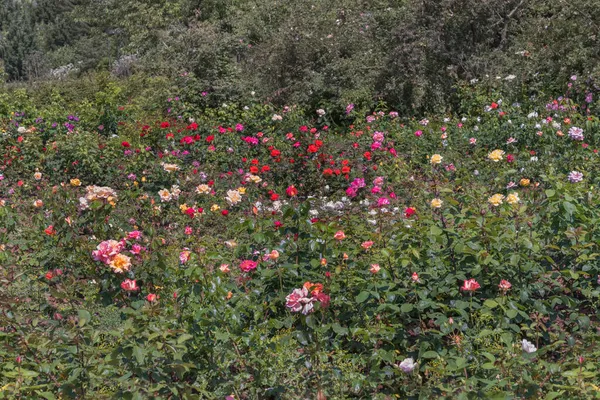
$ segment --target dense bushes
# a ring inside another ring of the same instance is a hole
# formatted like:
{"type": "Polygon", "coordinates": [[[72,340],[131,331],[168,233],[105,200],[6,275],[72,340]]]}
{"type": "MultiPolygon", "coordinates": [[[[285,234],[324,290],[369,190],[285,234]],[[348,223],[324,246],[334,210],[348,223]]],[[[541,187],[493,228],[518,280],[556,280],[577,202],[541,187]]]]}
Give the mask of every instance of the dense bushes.
{"type": "Polygon", "coordinates": [[[325,105],[343,107],[350,102],[371,107],[381,99],[402,114],[412,115],[427,112],[458,111],[460,100],[455,91],[457,85],[477,79],[483,82],[514,75],[513,87],[520,88],[518,102],[533,96],[557,96],[562,89],[561,84],[572,74],[598,78],[599,38],[594,33],[600,25],[600,8],[596,0],[580,1],[576,3],[514,0],[498,2],[472,0],[372,1],[347,0],[302,2],[162,0],[79,0],[65,1],[46,0],[35,2],[5,2],[0,8],[0,27],[3,33],[1,57],[9,80],[58,78],[97,71],[109,71],[120,76],[135,73],[172,78],[189,73],[197,82],[197,92],[217,92],[223,100],[242,99],[254,90],[258,99],[284,104],[301,103],[314,108],[325,105]]]}
{"type": "Polygon", "coordinates": [[[175,85],[184,91],[167,96],[171,82],[133,77],[119,82],[102,75],[91,81],[70,81],[0,98],[2,164],[0,174],[0,266],[2,311],[0,318],[0,398],[287,398],[375,399],[433,397],[464,398],[595,398],[598,394],[599,232],[598,94],[591,83],[573,76],[564,96],[553,101],[515,104],[500,95],[512,81],[495,80],[489,85],[462,85],[458,93],[466,115],[405,119],[387,109],[365,112],[360,104],[314,110],[255,102],[222,104],[218,93],[194,91],[195,77],[185,76],[175,85]]]}

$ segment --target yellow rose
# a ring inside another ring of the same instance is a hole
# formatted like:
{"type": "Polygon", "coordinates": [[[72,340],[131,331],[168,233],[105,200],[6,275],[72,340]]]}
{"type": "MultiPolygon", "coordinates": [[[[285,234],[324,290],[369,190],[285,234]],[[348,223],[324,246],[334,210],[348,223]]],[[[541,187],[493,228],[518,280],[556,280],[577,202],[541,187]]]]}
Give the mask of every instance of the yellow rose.
{"type": "Polygon", "coordinates": [[[491,161],[497,162],[502,160],[505,153],[504,151],[497,149],[499,150],[495,150],[488,154],[488,159],[493,160],[491,161]]]}
{"type": "Polygon", "coordinates": [[[121,273],[130,269],[131,265],[130,259],[129,257],[122,254],[117,254],[112,260],[109,265],[113,270],[113,271],[117,273],[121,273]]]}
{"type": "Polygon", "coordinates": [[[220,209],[219,205],[215,204],[213,204],[210,209],[212,212],[216,212],[216,211],[220,210],[220,209]]]}
{"type": "Polygon", "coordinates": [[[75,179],[71,179],[70,182],[71,186],[72,186],[76,187],[81,185],[81,181],[77,178],[73,178],[75,179]]]}
{"type": "Polygon", "coordinates": [[[205,184],[202,184],[196,187],[196,193],[201,194],[206,194],[210,193],[210,188],[209,186],[205,184]]]}
{"type": "Polygon", "coordinates": [[[177,164],[162,163],[163,169],[168,172],[173,172],[179,170],[180,168],[177,164]]]}
{"type": "Polygon", "coordinates": [[[241,194],[242,194],[242,195],[246,193],[246,188],[244,187],[240,187],[236,190],[241,194]]]}
{"type": "Polygon", "coordinates": [[[188,208],[187,204],[183,203],[185,204],[181,204],[179,207],[181,211],[181,212],[185,212],[188,208]]]}
{"type": "Polygon", "coordinates": [[[146,177],[142,177],[141,181],[144,182],[146,182],[146,177]]]}
{"type": "Polygon", "coordinates": [[[443,158],[442,156],[438,154],[435,154],[431,156],[430,163],[433,164],[440,164],[443,158]]]}
{"type": "Polygon", "coordinates": [[[434,208],[441,208],[443,203],[442,199],[436,198],[431,201],[431,207],[434,208]]]}
{"type": "Polygon", "coordinates": [[[504,196],[501,194],[495,194],[489,198],[488,201],[488,202],[494,206],[498,206],[502,204],[504,199],[504,196]]]}
{"type": "Polygon", "coordinates": [[[230,205],[234,205],[238,203],[242,200],[240,192],[236,190],[228,190],[226,200],[230,205]]]}
{"type": "Polygon", "coordinates": [[[519,184],[524,187],[526,187],[530,185],[530,180],[525,178],[524,178],[520,180],[519,184]]]}
{"type": "Polygon", "coordinates": [[[512,205],[517,204],[520,202],[520,199],[517,192],[511,192],[506,198],[507,203],[512,205]]]}

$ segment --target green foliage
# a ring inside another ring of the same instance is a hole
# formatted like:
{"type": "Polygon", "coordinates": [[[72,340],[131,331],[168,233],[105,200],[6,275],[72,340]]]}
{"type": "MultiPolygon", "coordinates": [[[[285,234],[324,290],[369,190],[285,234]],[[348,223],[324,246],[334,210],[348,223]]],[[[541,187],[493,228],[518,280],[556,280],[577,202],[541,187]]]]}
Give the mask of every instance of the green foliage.
{"type": "Polygon", "coordinates": [[[455,88],[476,79],[493,89],[497,78],[515,77],[508,83],[516,101],[524,102],[533,97],[556,97],[561,91],[563,82],[573,74],[598,79],[599,42],[597,32],[600,22],[598,1],[560,2],[511,0],[502,2],[471,0],[426,0],[417,2],[380,0],[367,2],[357,0],[313,1],[309,3],[254,0],[233,1],[185,0],[72,0],[66,1],[44,0],[35,2],[5,2],[0,10],[4,69],[10,81],[52,79],[97,71],[108,71],[117,76],[143,75],[160,76],[173,80],[185,74],[195,81],[195,92],[214,92],[220,101],[246,98],[251,91],[260,99],[281,105],[297,103],[316,108],[323,104],[343,109],[349,102],[373,108],[381,99],[404,115],[437,112],[461,112],[461,98],[455,88]]]}
{"type": "Polygon", "coordinates": [[[366,112],[368,101],[347,112],[328,97],[319,102],[322,112],[300,107],[281,108],[251,96],[240,106],[215,92],[199,92],[202,80],[193,73],[172,81],[135,75],[121,81],[101,72],[79,80],[43,83],[0,96],[2,167],[0,183],[0,278],[4,287],[0,294],[0,398],[270,398],[550,398],[598,398],[598,383],[599,232],[598,93],[591,80],[571,79],[562,96],[547,104],[532,99],[521,105],[506,100],[518,96],[508,79],[457,85],[457,100],[466,115],[430,117],[430,121],[398,118],[381,103],[376,112],[366,112]],[[118,252],[132,265],[117,273],[114,253],[107,264],[92,253],[107,240],[121,241],[118,252]],[[286,298],[306,284],[313,311],[298,312],[286,298]],[[94,200],[88,186],[108,186],[114,193],[94,200]],[[582,127],[584,141],[571,140],[569,128],[582,127]],[[256,270],[242,271],[243,260],[257,261],[256,270]],[[584,173],[581,183],[568,180],[572,170],[584,173]],[[506,153],[494,163],[488,155],[496,148],[506,153]],[[348,191],[355,179],[364,179],[366,187],[348,191]],[[470,278],[481,286],[474,291],[464,290],[470,278]],[[492,205],[492,195],[504,195],[503,204],[492,205]],[[233,189],[242,192],[239,204],[231,199],[233,189]],[[439,209],[429,206],[433,198],[444,200],[439,209]],[[385,151],[373,145],[378,131],[385,151]],[[404,363],[410,357],[416,363],[412,372],[404,363]],[[439,164],[431,163],[433,153],[444,157],[439,164]],[[537,349],[527,353],[524,339],[537,349]],[[498,287],[504,279],[512,286],[498,287]]]}

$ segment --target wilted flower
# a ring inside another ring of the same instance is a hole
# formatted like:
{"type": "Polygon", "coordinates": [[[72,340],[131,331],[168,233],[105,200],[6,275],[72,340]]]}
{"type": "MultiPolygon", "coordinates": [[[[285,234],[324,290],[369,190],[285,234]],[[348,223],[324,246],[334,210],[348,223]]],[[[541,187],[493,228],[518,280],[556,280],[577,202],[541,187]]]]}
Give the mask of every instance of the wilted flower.
{"type": "Polygon", "coordinates": [[[511,289],[512,286],[510,282],[506,280],[502,279],[504,280],[501,280],[498,286],[501,291],[505,292],[511,289]]]}
{"type": "Polygon", "coordinates": [[[92,185],[86,187],[86,193],[84,197],[79,198],[80,205],[82,209],[86,209],[89,207],[89,203],[95,201],[103,201],[115,207],[117,199],[117,194],[115,190],[109,187],[101,187],[92,185]]]}
{"type": "Polygon", "coordinates": [[[180,168],[178,165],[174,164],[165,163],[161,163],[161,166],[162,164],[164,170],[168,172],[173,172],[179,170],[180,168]]]}

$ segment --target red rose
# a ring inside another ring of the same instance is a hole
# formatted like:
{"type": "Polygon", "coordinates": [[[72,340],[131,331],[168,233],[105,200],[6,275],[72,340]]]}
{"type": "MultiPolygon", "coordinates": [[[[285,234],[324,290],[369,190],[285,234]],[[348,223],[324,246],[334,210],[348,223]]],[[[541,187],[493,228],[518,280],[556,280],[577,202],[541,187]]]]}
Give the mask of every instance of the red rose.
{"type": "Polygon", "coordinates": [[[297,195],[298,193],[298,191],[293,184],[286,189],[286,193],[289,197],[293,197],[297,195]]]}

